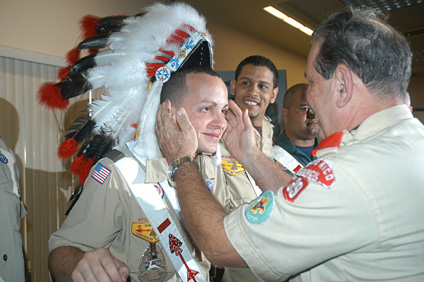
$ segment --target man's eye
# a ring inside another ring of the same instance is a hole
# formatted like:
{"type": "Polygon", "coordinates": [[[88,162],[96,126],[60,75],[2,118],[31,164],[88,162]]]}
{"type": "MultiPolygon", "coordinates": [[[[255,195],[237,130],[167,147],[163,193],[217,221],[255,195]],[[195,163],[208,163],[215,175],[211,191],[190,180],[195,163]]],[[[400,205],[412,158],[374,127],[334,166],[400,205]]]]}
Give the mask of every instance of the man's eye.
{"type": "Polygon", "coordinates": [[[205,112],[209,112],[210,111],[210,107],[205,107],[207,108],[203,108],[202,111],[205,112]]]}
{"type": "Polygon", "coordinates": [[[264,85],[259,85],[259,88],[262,89],[268,89],[268,86],[264,85]]]}
{"type": "Polygon", "coordinates": [[[303,112],[306,112],[310,109],[306,107],[303,107],[299,109],[303,112]]]}

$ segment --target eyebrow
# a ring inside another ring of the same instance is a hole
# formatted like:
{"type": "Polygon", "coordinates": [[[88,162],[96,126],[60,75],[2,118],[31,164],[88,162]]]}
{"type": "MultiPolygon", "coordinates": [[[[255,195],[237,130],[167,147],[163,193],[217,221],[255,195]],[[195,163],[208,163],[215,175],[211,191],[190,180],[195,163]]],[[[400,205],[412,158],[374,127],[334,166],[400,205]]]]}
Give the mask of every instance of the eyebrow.
{"type": "MultiPolygon", "coordinates": [[[[260,83],[265,84],[271,85],[271,82],[260,80],[259,81],[260,83]]],[[[239,77],[239,79],[241,79],[254,80],[254,79],[247,77],[239,77]]]]}

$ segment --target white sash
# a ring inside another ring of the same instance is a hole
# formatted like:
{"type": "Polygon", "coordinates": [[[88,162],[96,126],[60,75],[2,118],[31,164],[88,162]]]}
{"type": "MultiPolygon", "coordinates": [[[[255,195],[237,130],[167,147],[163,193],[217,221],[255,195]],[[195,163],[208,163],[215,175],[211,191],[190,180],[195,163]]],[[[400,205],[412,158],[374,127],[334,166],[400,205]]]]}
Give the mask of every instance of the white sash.
{"type": "Polygon", "coordinates": [[[294,157],[285,150],[279,146],[274,144],[273,149],[273,158],[276,160],[288,170],[293,174],[294,174],[298,171],[303,167],[294,157]]]}
{"type": "Polygon", "coordinates": [[[154,185],[145,183],[145,173],[134,159],[130,157],[125,157],[116,162],[115,165],[124,177],[131,191],[135,197],[143,212],[145,213],[156,233],[162,246],[182,280],[186,282],[191,280],[201,282],[206,282],[205,278],[199,268],[195,260],[194,260],[188,247],[191,242],[185,242],[162,199],[154,185]]]}

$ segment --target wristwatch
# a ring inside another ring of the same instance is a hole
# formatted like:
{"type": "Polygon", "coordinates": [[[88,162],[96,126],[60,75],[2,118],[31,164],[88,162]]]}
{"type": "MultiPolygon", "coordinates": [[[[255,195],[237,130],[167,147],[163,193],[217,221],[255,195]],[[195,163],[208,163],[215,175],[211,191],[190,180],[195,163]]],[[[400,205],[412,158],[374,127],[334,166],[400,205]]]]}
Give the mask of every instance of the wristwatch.
{"type": "Polygon", "coordinates": [[[168,176],[170,180],[174,181],[174,178],[177,170],[179,166],[186,162],[192,162],[196,159],[194,157],[190,156],[185,156],[183,157],[178,159],[174,161],[169,165],[168,170],[168,176]]]}

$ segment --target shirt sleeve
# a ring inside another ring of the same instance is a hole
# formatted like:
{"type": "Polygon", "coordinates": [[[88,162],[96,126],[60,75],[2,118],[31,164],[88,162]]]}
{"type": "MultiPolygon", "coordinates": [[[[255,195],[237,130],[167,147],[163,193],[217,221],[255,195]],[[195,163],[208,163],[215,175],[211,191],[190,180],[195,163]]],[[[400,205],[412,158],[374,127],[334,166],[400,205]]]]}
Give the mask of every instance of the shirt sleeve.
{"type": "Polygon", "coordinates": [[[275,194],[269,190],[248,205],[243,205],[224,219],[224,224],[227,236],[236,250],[252,270],[261,278],[267,281],[282,281],[290,276],[306,270],[332,258],[353,250],[369,248],[378,241],[378,231],[375,217],[371,216],[373,212],[370,204],[365,194],[358,184],[342,169],[333,164],[334,174],[334,186],[327,188],[306,177],[297,177],[306,185],[292,202],[286,199],[283,192],[289,185],[278,190],[275,194]]]}
{"type": "Polygon", "coordinates": [[[119,185],[123,185],[120,181],[120,174],[115,170],[111,160],[104,159],[94,165],[84,185],[84,189],[80,197],[64,222],[60,229],[52,234],[49,240],[49,252],[60,246],[72,246],[77,247],[84,251],[88,251],[103,247],[108,248],[123,224],[123,198],[118,189],[119,185]],[[102,169],[102,175],[99,175],[95,170],[102,169]]]}

